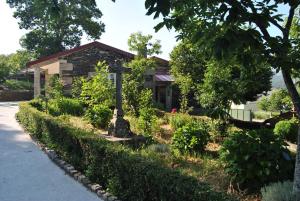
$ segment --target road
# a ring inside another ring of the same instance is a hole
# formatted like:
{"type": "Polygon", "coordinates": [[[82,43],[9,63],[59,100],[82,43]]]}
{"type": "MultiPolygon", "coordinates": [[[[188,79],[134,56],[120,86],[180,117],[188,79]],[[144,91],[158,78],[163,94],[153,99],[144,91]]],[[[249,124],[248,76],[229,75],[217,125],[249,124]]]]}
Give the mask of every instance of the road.
{"type": "Polygon", "coordinates": [[[93,193],[89,191],[79,183],[67,175],[46,156],[32,141],[28,134],[24,133],[15,118],[15,114],[18,110],[17,103],[2,103],[0,105],[0,201],[97,201],[101,200],[93,193]]]}

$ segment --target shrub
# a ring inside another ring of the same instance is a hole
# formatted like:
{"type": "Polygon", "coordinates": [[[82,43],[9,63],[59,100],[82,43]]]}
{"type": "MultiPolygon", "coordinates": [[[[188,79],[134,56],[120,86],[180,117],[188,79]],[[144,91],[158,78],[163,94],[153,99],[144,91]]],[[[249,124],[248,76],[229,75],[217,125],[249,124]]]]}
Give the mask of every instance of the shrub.
{"type": "Polygon", "coordinates": [[[130,149],[118,144],[109,142],[104,139],[98,137],[94,133],[75,128],[70,125],[62,119],[48,115],[37,110],[26,103],[21,103],[17,118],[21,123],[31,134],[35,136],[45,144],[53,146],[56,151],[77,169],[86,173],[86,174],[92,182],[100,183],[103,187],[108,189],[122,200],[127,201],[138,201],[142,200],[161,201],[165,201],[169,200],[176,201],[180,201],[184,200],[189,201],[231,201],[233,199],[221,193],[213,191],[207,184],[199,181],[195,178],[184,175],[178,171],[169,168],[157,161],[130,149]]]}
{"type": "Polygon", "coordinates": [[[147,148],[147,150],[157,153],[167,154],[170,153],[170,150],[168,145],[164,144],[151,144],[153,145],[149,145],[147,148]]]}
{"type": "Polygon", "coordinates": [[[276,124],[274,129],[274,133],[282,138],[295,143],[296,141],[297,143],[297,137],[299,125],[299,121],[295,118],[294,118],[290,120],[286,120],[280,121],[276,124]]]}
{"type": "Polygon", "coordinates": [[[10,79],[11,80],[6,80],[4,83],[4,84],[8,89],[13,90],[33,90],[33,83],[29,81],[16,80],[10,79]]]}
{"type": "Polygon", "coordinates": [[[227,122],[218,119],[214,119],[210,121],[209,126],[210,133],[212,140],[218,142],[222,140],[226,137],[227,137],[227,132],[228,126],[227,122]]]}
{"type": "Polygon", "coordinates": [[[154,132],[158,130],[158,119],[155,114],[155,110],[152,108],[144,108],[139,110],[140,115],[138,119],[138,130],[140,130],[145,135],[149,136],[153,134],[154,134],[154,132]]]}
{"type": "Polygon", "coordinates": [[[208,127],[203,123],[199,122],[192,122],[188,124],[187,125],[180,128],[175,131],[172,140],[172,147],[182,153],[184,152],[188,153],[193,152],[200,152],[204,150],[207,143],[208,143],[209,139],[208,127]]]}
{"type": "Polygon", "coordinates": [[[76,99],[67,98],[63,97],[64,98],[51,99],[48,103],[48,110],[50,114],[54,116],[65,115],[69,114],[70,115],[79,116],[83,114],[83,106],[82,106],[80,101],[76,99]]]}
{"type": "Polygon", "coordinates": [[[36,98],[32,100],[28,103],[31,105],[31,106],[39,110],[40,111],[44,111],[45,109],[45,105],[44,101],[40,98],[36,98]]]}
{"type": "Polygon", "coordinates": [[[184,126],[193,121],[193,119],[190,115],[181,113],[176,113],[178,114],[173,114],[169,116],[169,122],[173,130],[176,130],[184,126]]]}
{"type": "Polygon", "coordinates": [[[86,112],[85,116],[89,121],[92,125],[98,128],[107,128],[110,120],[111,120],[112,116],[112,111],[108,106],[99,104],[100,105],[95,105],[88,109],[86,112]]]}
{"type": "Polygon", "coordinates": [[[291,178],[293,174],[293,162],[289,151],[286,147],[286,143],[280,138],[272,133],[272,131],[267,129],[259,129],[261,130],[241,131],[233,131],[230,135],[224,142],[220,152],[221,159],[226,165],[226,170],[233,178],[237,183],[244,184],[250,183],[255,186],[255,185],[259,186],[267,183],[291,178]]]}
{"type": "Polygon", "coordinates": [[[108,71],[109,66],[104,62],[99,62],[96,67],[95,70],[95,74],[92,78],[88,80],[82,79],[79,81],[82,83],[78,83],[75,85],[82,85],[81,90],[80,98],[83,103],[88,106],[91,107],[100,103],[105,105],[112,106],[114,105],[114,87],[113,83],[109,78],[109,69],[108,71]]]}
{"type": "Polygon", "coordinates": [[[63,84],[61,80],[58,75],[54,75],[50,77],[48,85],[46,86],[47,90],[46,89],[47,93],[47,96],[51,99],[57,99],[63,97],[63,84]]]}
{"type": "Polygon", "coordinates": [[[296,201],[296,197],[293,193],[293,182],[289,181],[287,181],[283,182],[273,183],[268,186],[263,187],[261,190],[262,197],[262,201],[296,201]]]}

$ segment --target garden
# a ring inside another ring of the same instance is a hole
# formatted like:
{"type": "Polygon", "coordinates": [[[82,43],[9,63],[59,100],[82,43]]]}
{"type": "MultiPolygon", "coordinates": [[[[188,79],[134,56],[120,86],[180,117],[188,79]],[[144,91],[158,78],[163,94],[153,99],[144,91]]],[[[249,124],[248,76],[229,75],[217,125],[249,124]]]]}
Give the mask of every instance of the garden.
{"type": "Polygon", "coordinates": [[[286,141],[296,142],[298,124],[298,120],[292,119],[278,122],[273,130],[265,128],[254,130],[241,129],[229,124],[226,119],[206,116],[195,116],[180,112],[169,113],[154,107],[151,90],[140,87],[138,81],[141,69],[136,67],[151,66],[153,61],[145,58],[139,58],[127,65],[132,67],[132,73],[124,76],[124,106],[126,113],[125,117],[130,123],[131,129],[135,134],[143,136],[148,140],[139,146],[109,142],[101,136],[105,134],[113,114],[114,102],[114,85],[108,78],[108,66],[104,61],[97,64],[95,76],[90,79],[79,77],[74,82],[71,94],[66,94],[63,89],[63,85],[57,76],[52,77],[46,89],[46,96],[35,99],[29,102],[20,104],[20,111],[17,115],[18,120],[34,137],[55,150],[67,161],[86,174],[93,181],[99,183],[123,200],[261,200],[268,201],[285,200],[292,200],[292,181],[294,172],[295,156],[288,148],[286,141]],[[128,99],[136,89],[139,98],[128,99]]]}

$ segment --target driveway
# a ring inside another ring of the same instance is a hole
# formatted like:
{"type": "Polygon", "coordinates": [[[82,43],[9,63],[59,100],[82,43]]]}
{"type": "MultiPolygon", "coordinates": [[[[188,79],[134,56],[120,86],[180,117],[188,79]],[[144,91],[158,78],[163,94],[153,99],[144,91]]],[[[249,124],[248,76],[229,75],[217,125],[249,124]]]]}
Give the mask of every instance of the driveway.
{"type": "Polygon", "coordinates": [[[58,167],[40,150],[36,146],[27,134],[25,134],[15,119],[15,114],[18,110],[17,103],[0,103],[0,201],[99,201],[100,199],[93,193],[89,191],[84,187],[68,176],[58,167]]]}

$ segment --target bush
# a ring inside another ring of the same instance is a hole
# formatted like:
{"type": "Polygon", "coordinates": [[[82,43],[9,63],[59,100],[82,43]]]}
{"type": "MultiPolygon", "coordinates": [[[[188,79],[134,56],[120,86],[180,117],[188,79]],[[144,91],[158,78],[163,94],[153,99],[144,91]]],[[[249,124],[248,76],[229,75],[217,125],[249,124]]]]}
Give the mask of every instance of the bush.
{"type": "Polygon", "coordinates": [[[218,119],[214,119],[210,121],[209,126],[210,134],[213,141],[218,142],[223,140],[228,135],[227,132],[228,126],[227,122],[218,119]]]}
{"type": "Polygon", "coordinates": [[[44,101],[40,98],[36,98],[32,100],[28,103],[31,105],[31,106],[39,110],[40,111],[44,111],[45,109],[45,105],[44,101]]]}
{"type": "Polygon", "coordinates": [[[9,79],[11,80],[6,80],[4,83],[4,87],[5,85],[8,89],[13,90],[33,90],[33,83],[28,81],[17,80],[9,79]]]}
{"type": "Polygon", "coordinates": [[[204,150],[206,145],[207,145],[210,136],[208,132],[208,128],[204,123],[196,122],[192,122],[188,124],[187,125],[180,128],[175,131],[172,140],[172,147],[182,153],[200,152],[204,150]]]}
{"type": "Polygon", "coordinates": [[[111,120],[112,116],[112,111],[108,106],[99,104],[101,105],[96,105],[90,107],[86,112],[85,116],[89,121],[92,125],[98,128],[107,128],[110,120],[111,120]]]}
{"type": "Polygon", "coordinates": [[[21,103],[17,117],[20,122],[30,133],[49,146],[50,145],[62,156],[77,169],[86,173],[86,174],[92,182],[100,183],[103,187],[108,189],[122,200],[127,201],[139,201],[143,200],[160,201],[165,201],[169,200],[176,201],[180,201],[184,200],[189,201],[229,201],[233,199],[221,193],[213,191],[207,184],[200,182],[196,179],[185,175],[175,170],[162,165],[159,161],[149,158],[137,152],[118,144],[109,142],[104,139],[100,138],[93,133],[82,130],[71,126],[61,119],[43,113],[33,108],[28,103],[21,103]]]}
{"type": "Polygon", "coordinates": [[[262,197],[262,201],[296,201],[296,197],[293,193],[293,182],[289,181],[287,181],[283,182],[273,183],[268,186],[263,187],[261,190],[262,197]]]}
{"type": "Polygon", "coordinates": [[[138,130],[140,130],[144,135],[149,136],[153,134],[159,129],[158,126],[158,119],[155,114],[155,110],[152,108],[144,108],[139,110],[140,115],[138,119],[138,130]]]}
{"type": "Polygon", "coordinates": [[[82,106],[80,101],[76,99],[74,99],[62,97],[62,98],[53,99],[49,100],[47,108],[50,114],[54,116],[65,115],[70,115],[79,116],[83,114],[83,106],[82,106]]]}
{"type": "Polygon", "coordinates": [[[233,178],[237,182],[241,184],[248,184],[260,186],[267,183],[292,178],[293,174],[294,162],[293,162],[289,151],[286,147],[286,143],[280,138],[272,133],[272,131],[267,129],[259,129],[261,130],[241,131],[233,131],[230,135],[224,142],[220,152],[221,159],[226,165],[226,170],[233,178]]]}
{"type": "Polygon", "coordinates": [[[282,138],[295,143],[297,142],[297,137],[299,125],[299,121],[295,118],[294,118],[290,120],[286,120],[280,121],[275,125],[274,132],[277,135],[282,138]]]}
{"type": "Polygon", "coordinates": [[[193,121],[193,119],[190,115],[181,113],[176,113],[178,114],[173,114],[169,116],[169,122],[173,130],[176,130],[188,124],[193,121]]]}

